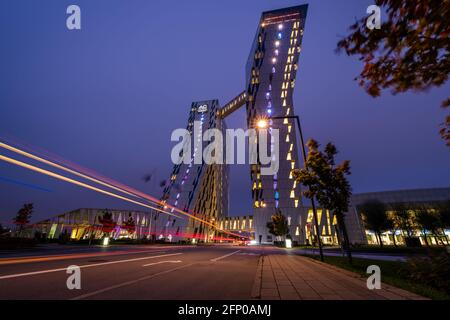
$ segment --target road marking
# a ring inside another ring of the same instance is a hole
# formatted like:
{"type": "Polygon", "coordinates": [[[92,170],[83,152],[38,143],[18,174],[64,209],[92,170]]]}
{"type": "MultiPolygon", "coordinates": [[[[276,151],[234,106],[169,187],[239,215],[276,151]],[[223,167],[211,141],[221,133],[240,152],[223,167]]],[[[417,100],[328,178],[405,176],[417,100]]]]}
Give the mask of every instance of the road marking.
{"type": "Polygon", "coordinates": [[[30,256],[7,258],[0,258],[0,265],[16,264],[25,263],[41,262],[61,260],[78,259],[94,257],[103,257],[116,256],[136,254],[157,253],[162,253],[167,252],[161,250],[153,251],[147,250],[145,251],[138,251],[126,252],[122,251],[110,252],[97,252],[93,253],[85,254],[80,253],[60,255],[36,256],[30,256]]]}
{"type": "MultiPolygon", "coordinates": [[[[173,256],[182,254],[184,253],[175,253],[171,254],[166,254],[162,255],[145,257],[130,259],[114,261],[100,263],[78,266],[81,268],[86,268],[106,265],[122,263],[129,262],[138,261],[148,259],[160,258],[162,257],[173,256]]],[[[38,271],[25,273],[7,275],[5,276],[0,276],[0,280],[20,277],[36,275],[48,273],[58,272],[67,270],[67,268],[57,268],[59,269],[54,269],[38,271]]]]}
{"type": "Polygon", "coordinates": [[[241,251],[239,250],[236,251],[223,256],[212,259],[209,261],[215,262],[226,258],[239,252],[241,251]]]}
{"type": "Polygon", "coordinates": [[[146,280],[165,274],[191,266],[195,264],[196,263],[190,263],[190,264],[174,268],[164,271],[151,275],[134,280],[129,281],[119,284],[108,287],[82,295],[69,299],[72,300],[79,300],[83,299],[102,293],[112,290],[116,289],[133,284],[137,283],[138,282],[146,280]]]}
{"type": "Polygon", "coordinates": [[[143,267],[156,265],[164,263],[180,263],[183,261],[179,260],[174,260],[172,261],[161,261],[153,263],[151,263],[143,265],[143,267]]]}

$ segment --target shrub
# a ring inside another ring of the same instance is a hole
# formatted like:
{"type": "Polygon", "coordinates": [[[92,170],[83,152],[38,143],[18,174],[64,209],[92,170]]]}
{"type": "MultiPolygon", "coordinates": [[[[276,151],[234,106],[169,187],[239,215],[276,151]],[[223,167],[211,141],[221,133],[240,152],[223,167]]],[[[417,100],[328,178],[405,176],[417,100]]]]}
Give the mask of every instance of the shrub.
{"type": "Polygon", "coordinates": [[[444,291],[448,294],[450,294],[450,253],[445,252],[438,254],[430,252],[429,256],[425,257],[412,257],[409,259],[407,264],[402,272],[409,278],[414,281],[420,283],[425,284],[444,291]]]}

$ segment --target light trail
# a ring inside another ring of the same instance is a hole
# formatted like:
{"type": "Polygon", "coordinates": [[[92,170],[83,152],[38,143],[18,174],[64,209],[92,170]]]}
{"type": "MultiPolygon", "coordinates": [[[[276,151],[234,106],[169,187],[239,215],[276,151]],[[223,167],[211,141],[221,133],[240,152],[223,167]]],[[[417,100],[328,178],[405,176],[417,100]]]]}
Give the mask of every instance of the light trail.
{"type": "Polygon", "coordinates": [[[129,187],[121,184],[117,182],[113,181],[106,182],[98,177],[92,177],[78,167],[77,171],[66,167],[69,165],[64,166],[22,150],[2,142],[0,142],[0,146],[8,150],[56,168],[70,173],[83,178],[102,185],[135,197],[142,198],[149,201],[162,206],[165,208],[174,209],[172,210],[183,215],[187,215],[192,218],[213,227],[217,230],[217,227],[207,221],[197,217],[195,212],[191,213],[181,210],[169,204],[165,203],[160,200],[135,189],[129,187]],[[113,182],[117,185],[113,185],[112,182],[113,182]],[[120,184],[120,187],[116,186],[120,184]]]}
{"type": "Polygon", "coordinates": [[[131,196],[137,196],[132,193],[120,188],[87,175],[71,169],[37,156],[1,142],[0,143],[0,147],[19,154],[32,159],[43,163],[56,168],[86,179],[121,192],[122,192],[131,196]]]}
{"type": "MultiPolygon", "coordinates": [[[[116,198],[164,213],[181,219],[184,219],[177,215],[170,213],[159,208],[154,207],[142,202],[130,199],[120,195],[98,188],[76,180],[69,178],[47,170],[1,155],[0,156],[0,160],[40,173],[50,176],[57,179],[83,187],[116,198]]],[[[247,238],[247,237],[229,232],[218,228],[216,225],[210,222],[199,218],[177,208],[163,203],[158,200],[157,199],[143,193],[139,192],[146,199],[173,209],[179,213],[214,228],[220,232],[241,238],[247,238]]],[[[93,180],[98,180],[59,165],[47,160],[10,146],[0,142],[0,146],[11,151],[21,154],[38,161],[43,162],[49,165],[80,176],[80,175],[92,181],[93,180]]],[[[112,186],[106,183],[102,183],[102,185],[108,186],[123,192],[119,188],[112,186]]]]}
{"type": "Polygon", "coordinates": [[[0,155],[0,159],[8,163],[12,164],[40,173],[44,174],[63,181],[67,182],[89,189],[96,191],[103,194],[123,200],[135,204],[155,210],[164,213],[168,214],[175,217],[180,218],[179,216],[141,202],[130,199],[120,195],[92,186],[52,172],[11,158],[0,155]]]}

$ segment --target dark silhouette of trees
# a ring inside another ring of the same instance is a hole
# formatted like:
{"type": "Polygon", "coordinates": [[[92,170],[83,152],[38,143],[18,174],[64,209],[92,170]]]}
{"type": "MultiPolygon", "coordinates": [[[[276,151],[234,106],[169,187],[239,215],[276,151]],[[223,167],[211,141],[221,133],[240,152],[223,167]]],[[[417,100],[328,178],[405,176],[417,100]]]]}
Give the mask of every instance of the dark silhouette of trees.
{"type": "Polygon", "coordinates": [[[444,237],[448,245],[449,243],[448,238],[449,237],[445,236],[445,231],[446,229],[450,229],[450,200],[446,200],[448,201],[439,202],[435,204],[435,206],[438,212],[439,217],[440,227],[445,237],[444,237]]]}
{"type": "Polygon", "coordinates": [[[335,157],[338,152],[336,147],[332,143],[328,143],[325,147],[323,152],[319,150],[319,145],[317,141],[313,140],[307,141],[308,153],[305,168],[293,171],[293,175],[297,181],[306,187],[302,192],[304,196],[311,199],[316,198],[322,207],[335,214],[337,221],[337,227],[341,245],[348,257],[350,264],[352,261],[349,238],[344,220],[344,213],[347,212],[351,195],[351,188],[346,176],[350,174],[350,161],[344,161],[340,164],[335,164],[335,157]]]}
{"type": "Polygon", "coordinates": [[[22,208],[18,211],[14,219],[14,223],[17,227],[18,231],[18,235],[21,236],[22,232],[27,224],[29,224],[33,211],[33,204],[31,203],[27,203],[29,204],[24,204],[22,208]]]}
{"type": "Polygon", "coordinates": [[[374,232],[379,239],[380,247],[383,248],[383,243],[381,235],[384,232],[392,229],[393,222],[389,218],[387,211],[387,206],[383,203],[378,200],[374,199],[375,200],[369,200],[357,207],[362,214],[364,223],[366,228],[374,232]]]}
{"type": "Polygon", "coordinates": [[[9,235],[10,229],[8,228],[3,227],[2,223],[1,225],[0,223],[0,237],[7,234],[9,235]]]}
{"type": "Polygon", "coordinates": [[[103,233],[109,236],[116,226],[116,222],[113,220],[113,216],[111,212],[109,210],[105,209],[102,213],[102,217],[99,217],[99,221],[102,225],[102,229],[103,233]]]}
{"type": "Polygon", "coordinates": [[[450,229],[450,200],[442,202],[440,202],[435,204],[436,207],[439,213],[439,217],[441,224],[441,228],[446,229],[450,229]]]}
{"type": "Polygon", "coordinates": [[[446,239],[445,234],[445,223],[442,219],[442,212],[445,216],[445,203],[435,203],[431,204],[418,206],[415,210],[415,220],[417,224],[421,229],[426,241],[427,246],[429,245],[427,239],[426,235],[426,231],[430,231],[436,240],[436,242],[445,245],[442,239],[442,234],[446,239]]]}
{"type": "Polygon", "coordinates": [[[415,227],[414,225],[414,221],[411,208],[412,206],[405,203],[394,203],[390,205],[392,210],[394,211],[395,218],[395,222],[399,229],[406,233],[408,237],[412,237],[414,232],[415,227]]]}
{"type": "Polygon", "coordinates": [[[127,231],[130,235],[134,233],[136,229],[136,225],[134,220],[130,212],[128,219],[123,223],[122,228],[126,229],[127,231]]]}
{"type": "MultiPolygon", "coordinates": [[[[438,87],[447,82],[450,71],[450,1],[432,0],[399,1],[394,0],[375,0],[375,3],[387,12],[387,20],[383,21],[380,29],[369,30],[366,26],[366,17],[360,19],[350,26],[350,34],[337,43],[337,52],[343,51],[350,56],[357,55],[364,64],[362,71],[356,79],[371,97],[379,97],[383,89],[391,89],[394,94],[410,91],[424,91],[432,87],[438,87]]],[[[441,136],[450,147],[450,115],[447,115],[440,131],[441,136]]],[[[442,102],[442,107],[447,109],[450,105],[450,98],[442,102]]]]}
{"type": "Polygon", "coordinates": [[[288,223],[284,215],[279,210],[271,217],[271,221],[267,223],[267,228],[269,229],[269,233],[277,237],[284,237],[289,234],[289,230],[288,223]]]}

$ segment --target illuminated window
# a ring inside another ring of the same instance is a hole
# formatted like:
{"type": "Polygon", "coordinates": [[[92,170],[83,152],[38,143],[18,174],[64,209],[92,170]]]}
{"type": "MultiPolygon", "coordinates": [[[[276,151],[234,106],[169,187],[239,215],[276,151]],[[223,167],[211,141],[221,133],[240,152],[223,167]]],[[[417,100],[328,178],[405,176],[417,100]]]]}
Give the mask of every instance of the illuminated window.
{"type": "Polygon", "coordinates": [[[317,209],[317,216],[318,222],[320,225],[322,218],[322,213],[323,211],[319,209],[318,211],[317,209]]]}
{"type": "Polygon", "coordinates": [[[290,198],[295,198],[295,192],[296,191],[292,190],[291,189],[290,198]]]}
{"type": "Polygon", "coordinates": [[[311,223],[313,220],[313,211],[311,210],[308,211],[307,223],[311,223]]]}

